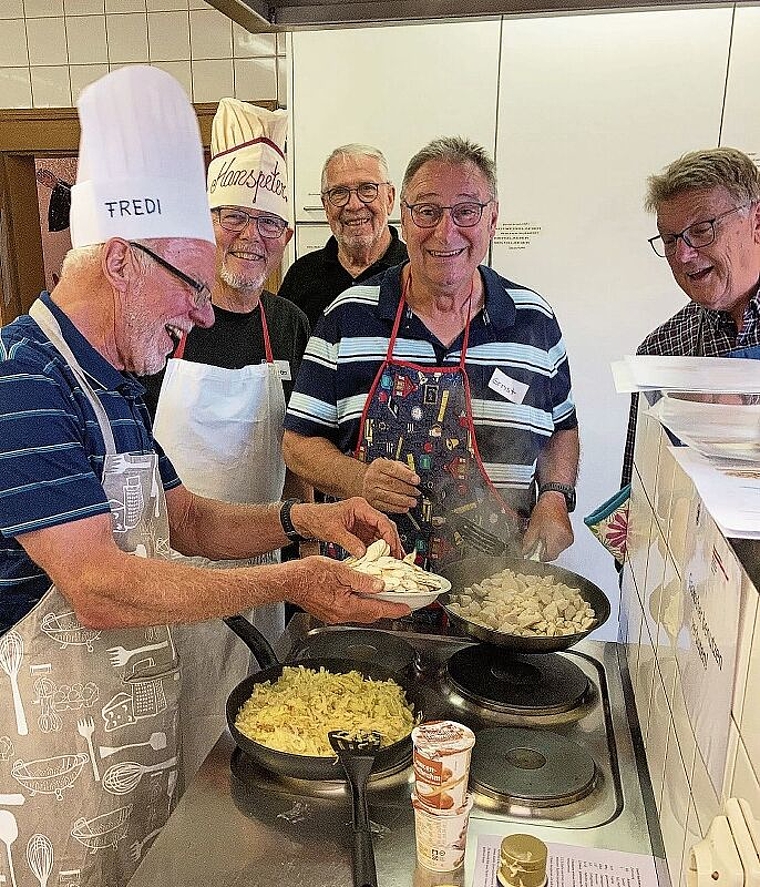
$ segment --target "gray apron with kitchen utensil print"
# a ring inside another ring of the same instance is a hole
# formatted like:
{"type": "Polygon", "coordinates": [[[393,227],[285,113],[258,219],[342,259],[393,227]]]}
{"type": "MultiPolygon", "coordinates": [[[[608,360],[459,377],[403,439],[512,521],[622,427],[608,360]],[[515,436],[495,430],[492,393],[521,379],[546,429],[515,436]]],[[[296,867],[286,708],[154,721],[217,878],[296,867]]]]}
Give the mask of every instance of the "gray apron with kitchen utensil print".
{"type": "MultiPolygon", "coordinates": [[[[159,397],[153,433],[170,459],[185,486],[194,493],[227,502],[262,504],[281,499],[286,471],[282,453],[283,423],[286,405],[282,383],[273,355],[263,304],[259,304],[266,362],[232,370],[182,359],[184,339],[168,364],[159,397]]],[[[226,699],[235,687],[256,667],[249,651],[220,619],[175,628],[174,635],[183,666],[184,689],[181,701],[182,745],[184,783],[189,782],[226,727],[226,699]]],[[[274,644],[284,630],[284,603],[262,604],[244,615],[274,644]]],[[[279,550],[252,559],[212,561],[202,557],[180,558],[191,565],[220,569],[278,562],[279,550]]]]}
{"type": "MultiPolygon", "coordinates": [[[[178,702],[181,686],[179,662],[168,626],[111,630],[90,629],[80,623],[70,604],[52,585],[37,606],[0,639],[0,842],[0,871],[10,887],[124,887],[173,808],[177,781],[178,702]]],[[[86,376],[63,339],[58,324],[48,308],[38,301],[29,312],[70,366],[94,408],[106,446],[102,484],[111,506],[113,537],[120,549],[146,557],[166,557],[170,547],[165,499],[155,454],[116,453],[110,423],[86,376]]]]}

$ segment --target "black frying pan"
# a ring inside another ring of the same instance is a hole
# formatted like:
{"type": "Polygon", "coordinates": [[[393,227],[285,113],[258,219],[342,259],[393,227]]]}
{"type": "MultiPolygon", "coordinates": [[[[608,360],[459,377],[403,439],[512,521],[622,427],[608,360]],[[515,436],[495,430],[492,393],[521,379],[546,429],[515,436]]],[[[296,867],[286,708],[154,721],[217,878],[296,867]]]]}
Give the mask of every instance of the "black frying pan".
{"type": "MultiPolygon", "coordinates": [[[[229,695],[226,707],[227,721],[232,737],[243,752],[265,769],[286,777],[315,780],[345,780],[345,775],[335,756],[323,757],[293,754],[272,749],[247,737],[235,727],[235,719],[241,707],[250,697],[256,685],[269,681],[274,682],[281,676],[284,665],[279,663],[272,648],[262,634],[241,615],[224,619],[228,626],[245,642],[263,670],[244,679],[229,695]]],[[[394,679],[404,690],[407,698],[414,706],[414,719],[421,720],[421,707],[413,682],[406,672],[396,673],[379,665],[348,659],[320,658],[301,659],[292,664],[316,670],[322,667],[333,673],[357,671],[367,678],[378,680],[394,679]]],[[[395,770],[411,760],[411,734],[380,750],[376,757],[372,772],[377,773],[395,770]]]]}
{"type": "Polygon", "coordinates": [[[518,653],[549,653],[567,649],[581,640],[588,634],[603,624],[610,617],[610,602],[603,591],[587,579],[555,565],[534,561],[481,555],[466,559],[438,571],[452,583],[451,591],[441,595],[438,600],[453,623],[471,637],[518,653]],[[448,605],[452,594],[461,593],[467,587],[507,568],[520,573],[542,576],[549,576],[577,590],[595,611],[596,621],[592,628],[575,634],[551,637],[526,637],[503,632],[474,623],[450,609],[448,605]]]}

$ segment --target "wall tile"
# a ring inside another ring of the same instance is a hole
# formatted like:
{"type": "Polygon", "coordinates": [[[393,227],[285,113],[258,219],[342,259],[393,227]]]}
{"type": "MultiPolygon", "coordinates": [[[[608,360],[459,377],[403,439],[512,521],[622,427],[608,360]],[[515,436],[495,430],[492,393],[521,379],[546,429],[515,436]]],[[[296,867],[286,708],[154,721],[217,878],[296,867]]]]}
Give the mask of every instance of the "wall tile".
{"type": "Polygon", "coordinates": [[[23,19],[24,15],[23,0],[0,0],[0,19],[23,19]]]}
{"type": "Polygon", "coordinates": [[[72,65],[70,69],[71,85],[73,103],[75,103],[82,89],[86,86],[108,73],[109,68],[107,64],[94,64],[92,65],[72,65]]]}
{"type": "Polygon", "coordinates": [[[67,16],[92,15],[105,15],[105,5],[104,0],[64,0],[64,11],[67,16]]]}
{"type": "Polygon", "coordinates": [[[0,68],[22,66],[28,66],[29,60],[25,23],[23,19],[4,20],[2,26],[3,38],[0,44],[0,68]]]}
{"type": "Polygon", "coordinates": [[[157,12],[148,14],[148,30],[151,61],[188,61],[190,56],[189,16],[187,12],[157,12]]]}
{"type": "Polygon", "coordinates": [[[694,759],[696,752],[696,741],[687,711],[678,669],[676,668],[675,680],[672,692],[671,705],[675,735],[682,759],[685,764],[689,780],[693,771],[694,759]]]}
{"type": "Polygon", "coordinates": [[[68,60],[64,21],[63,17],[28,19],[26,20],[30,64],[46,66],[68,64],[68,60]]]}
{"type": "Polygon", "coordinates": [[[149,12],[154,11],[188,11],[188,0],[147,0],[147,9],[149,12]]]}
{"type": "Polygon", "coordinates": [[[660,810],[665,773],[666,754],[671,731],[671,719],[663,683],[663,679],[655,660],[651,659],[652,676],[646,740],[647,761],[655,800],[660,810]]]}
{"type": "Polygon", "coordinates": [[[754,691],[758,685],[749,682],[749,670],[754,648],[754,638],[758,633],[757,625],[758,611],[758,592],[751,583],[746,573],[742,569],[742,579],[740,613],[735,678],[732,706],[732,715],[738,724],[742,724],[742,719],[747,688],[752,687],[754,691]]]}
{"type": "MultiPolygon", "coordinates": [[[[639,657],[641,640],[641,635],[643,624],[643,616],[640,605],[636,596],[631,608],[629,618],[629,643],[626,650],[628,661],[629,672],[634,693],[637,692],[638,661],[639,657]]],[[[642,727],[642,734],[645,734],[645,727],[642,727]]]]}
{"type": "Polygon", "coordinates": [[[629,501],[629,518],[627,542],[627,561],[630,566],[639,594],[644,595],[649,536],[651,532],[652,514],[650,506],[637,471],[633,470],[631,497],[629,501]]]}
{"type": "Polygon", "coordinates": [[[692,514],[697,499],[692,482],[681,466],[676,463],[673,470],[673,482],[670,511],[670,530],[669,547],[676,567],[680,574],[684,562],[692,514]]]}
{"type": "Polygon", "coordinates": [[[740,738],[738,744],[735,768],[729,796],[743,798],[749,802],[754,818],[760,818],[760,783],[747,751],[746,747],[740,738]]]}
{"type": "Polygon", "coordinates": [[[201,60],[192,62],[193,92],[193,102],[208,102],[217,101],[223,97],[232,96],[234,87],[233,63],[231,59],[222,60],[201,60]]]}
{"type": "Polygon", "coordinates": [[[680,878],[678,882],[672,881],[673,884],[678,883],[678,887],[688,887],[687,876],[690,860],[690,854],[691,848],[703,838],[703,833],[701,832],[692,797],[689,807],[687,822],[682,869],[680,878]]]}
{"type": "Polygon", "coordinates": [[[67,34],[69,57],[72,65],[79,65],[108,64],[108,47],[106,35],[106,18],[101,15],[88,15],[67,18],[67,34]]]}
{"type": "Polygon", "coordinates": [[[0,107],[11,109],[20,108],[32,108],[32,101],[30,71],[28,67],[2,67],[0,71],[0,107]]]}
{"type": "Polygon", "coordinates": [[[645,746],[648,751],[649,743],[649,710],[652,688],[656,673],[656,663],[653,649],[645,621],[642,619],[642,624],[636,673],[635,696],[638,715],[645,746]]]}
{"type": "Polygon", "coordinates": [[[225,59],[232,56],[232,23],[226,16],[214,9],[191,11],[190,16],[191,42],[192,59],[225,59]]]}
{"type": "MultiPolygon", "coordinates": [[[[756,702],[752,704],[742,704],[742,716],[739,721],[739,729],[745,746],[751,760],[760,762],[760,707],[756,702]]],[[[760,686],[760,635],[760,615],[756,615],[755,622],[755,628],[750,649],[746,685],[754,696],[760,686]]]]}
{"type": "Polygon", "coordinates": [[[285,55],[287,51],[287,34],[284,32],[276,32],[276,49],[278,55],[285,55]]]}
{"type": "Polygon", "coordinates": [[[690,798],[686,770],[680,756],[677,743],[671,737],[668,743],[664,774],[664,786],[660,812],[660,824],[666,855],[671,884],[679,884],[682,868],[690,798]]]}
{"type": "Polygon", "coordinates": [[[31,77],[33,104],[35,108],[50,107],[70,107],[72,103],[69,66],[39,66],[31,69],[31,77]]]}
{"type": "Polygon", "coordinates": [[[740,739],[738,728],[733,719],[730,720],[726,760],[723,782],[720,795],[723,802],[731,796],[731,790],[734,778],[740,739]]]}
{"type": "Polygon", "coordinates": [[[106,24],[109,58],[109,62],[118,64],[148,61],[147,17],[145,13],[106,15],[106,24]]]}
{"type": "Polygon", "coordinates": [[[189,8],[192,10],[196,10],[200,9],[203,10],[207,10],[211,8],[208,3],[204,2],[204,0],[189,0],[189,8]]]}
{"type": "Polygon", "coordinates": [[[277,60],[277,71],[278,91],[277,95],[279,108],[288,108],[288,75],[289,67],[287,58],[279,57],[277,60]]]}
{"type": "Polygon", "coordinates": [[[61,16],[64,14],[63,0],[24,0],[24,14],[26,18],[48,17],[61,16]]]}
{"type": "Polygon", "coordinates": [[[238,24],[233,22],[233,50],[235,58],[267,57],[276,55],[276,35],[272,33],[253,33],[249,32],[238,24]]]}
{"type": "Polygon", "coordinates": [[[718,796],[713,786],[699,749],[697,748],[691,780],[692,794],[701,833],[705,834],[711,821],[720,811],[720,804],[718,796]]]}
{"type": "Polygon", "coordinates": [[[192,79],[191,64],[189,60],[183,61],[151,62],[152,65],[165,71],[177,79],[184,88],[188,96],[192,99],[192,79]]]}
{"type": "Polygon", "coordinates": [[[235,79],[235,96],[243,101],[277,100],[277,89],[275,65],[275,58],[269,59],[239,59],[234,61],[235,79]]]}
{"type": "Polygon", "coordinates": [[[116,14],[123,13],[138,13],[146,11],[146,5],[145,0],[105,0],[105,5],[106,13],[112,13],[116,14]]]}

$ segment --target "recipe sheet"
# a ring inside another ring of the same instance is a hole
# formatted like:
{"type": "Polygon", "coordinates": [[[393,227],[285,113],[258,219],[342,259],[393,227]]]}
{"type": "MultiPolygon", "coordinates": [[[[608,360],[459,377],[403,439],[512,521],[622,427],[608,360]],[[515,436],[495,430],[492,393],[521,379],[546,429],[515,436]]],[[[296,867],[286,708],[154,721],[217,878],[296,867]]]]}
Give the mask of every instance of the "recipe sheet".
{"type": "MultiPolygon", "coordinates": [[[[650,855],[627,853],[618,851],[551,843],[547,843],[548,853],[547,871],[548,883],[552,887],[658,887],[655,859],[650,855]]],[[[504,836],[490,835],[479,835],[478,842],[473,887],[499,887],[497,876],[501,842],[504,836]]]]}

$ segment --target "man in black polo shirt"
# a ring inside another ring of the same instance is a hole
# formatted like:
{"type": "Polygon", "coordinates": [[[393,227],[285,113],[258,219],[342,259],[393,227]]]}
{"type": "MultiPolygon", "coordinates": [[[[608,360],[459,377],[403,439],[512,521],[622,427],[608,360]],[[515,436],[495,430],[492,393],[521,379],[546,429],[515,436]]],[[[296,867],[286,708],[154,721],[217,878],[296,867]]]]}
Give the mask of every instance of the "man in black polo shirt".
{"type": "Polygon", "coordinates": [[[399,239],[396,229],[387,223],[395,198],[395,188],[390,181],[387,163],[382,153],[374,147],[358,144],[348,144],[335,149],[326,160],[322,170],[321,187],[322,202],[333,235],[322,249],[299,258],[287,272],[278,294],[295,303],[306,313],[313,328],[326,307],[342,292],[355,283],[361,282],[407,259],[407,249],[399,239]]]}

